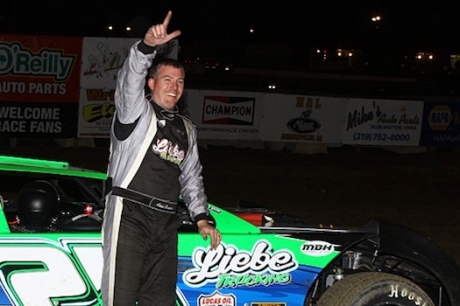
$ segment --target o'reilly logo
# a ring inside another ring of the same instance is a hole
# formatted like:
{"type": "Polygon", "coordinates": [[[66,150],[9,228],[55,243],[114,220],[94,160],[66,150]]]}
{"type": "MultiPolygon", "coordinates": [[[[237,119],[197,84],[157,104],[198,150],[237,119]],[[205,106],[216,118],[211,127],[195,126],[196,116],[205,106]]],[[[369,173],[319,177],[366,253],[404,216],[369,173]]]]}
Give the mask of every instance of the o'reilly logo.
{"type": "Polygon", "coordinates": [[[220,124],[227,125],[231,124],[236,125],[252,125],[254,122],[255,102],[255,98],[251,97],[239,97],[217,96],[204,96],[203,111],[202,124],[220,124]]]}
{"type": "Polygon", "coordinates": [[[332,244],[328,242],[322,241],[309,241],[304,243],[301,247],[301,251],[305,254],[311,256],[319,257],[328,255],[335,251],[335,245],[332,244]]]}
{"type": "Polygon", "coordinates": [[[42,49],[39,53],[33,53],[28,49],[17,43],[9,44],[0,44],[0,75],[7,75],[9,74],[31,76],[49,76],[53,77],[57,80],[66,80],[70,74],[75,60],[75,56],[65,56],[61,50],[42,49]]]}

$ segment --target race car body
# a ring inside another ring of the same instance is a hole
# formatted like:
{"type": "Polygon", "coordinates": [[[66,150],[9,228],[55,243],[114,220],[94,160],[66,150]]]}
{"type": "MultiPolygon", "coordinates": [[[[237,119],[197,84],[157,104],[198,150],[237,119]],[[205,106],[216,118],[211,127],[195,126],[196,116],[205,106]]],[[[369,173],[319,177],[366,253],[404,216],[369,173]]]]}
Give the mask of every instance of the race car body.
{"type": "MultiPolygon", "coordinates": [[[[460,305],[460,271],[455,261],[431,241],[404,227],[375,219],[362,228],[345,228],[314,226],[296,218],[268,210],[241,207],[225,209],[209,204],[211,214],[224,239],[217,250],[211,250],[208,242],[202,239],[183,205],[177,212],[183,221],[179,236],[176,305],[224,306],[245,305],[250,306],[325,305],[329,306],[374,305],[422,305],[453,306],[460,305]]],[[[102,259],[102,249],[100,232],[104,208],[103,202],[105,174],[73,167],[64,162],[0,156],[0,305],[102,305],[100,296],[102,259]]]]}

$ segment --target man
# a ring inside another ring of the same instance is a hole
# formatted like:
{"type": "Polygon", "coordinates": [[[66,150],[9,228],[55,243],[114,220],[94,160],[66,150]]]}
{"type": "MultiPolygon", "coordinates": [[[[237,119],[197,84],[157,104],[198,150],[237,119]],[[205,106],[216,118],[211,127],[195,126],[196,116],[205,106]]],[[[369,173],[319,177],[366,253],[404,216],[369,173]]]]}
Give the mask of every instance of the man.
{"type": "Polygon", "coordinates": [[[156,305],[174,305],[177,276],[177,231],[180,224],[175,214],[179,194],[183,197],[192,218],[197,222],[198,230],[204,239],[210,236],[212,249],[216,249],[221,240],[219,232],[208,223],[209,214],[204,190],[196,138],[196,128],[188,119],[178,114],[177,103],[183,93],[185,72],[183,66],[175,60],[165,59],[152,67],[147,83],[150,93],[146,98],[144,90],[148,71],[156,54],[155,47],[164,44],[180,35],[180,30],[167,34],[167,29],[172,13],[168,13],[163,23],[152,26],[147,32],[143,40],[134,44],[122,68],[118,73],[115,100],[116,109],[111,130],[111,148],[108,172],[113,187],[108,195],[103,227],[103,250],[104,264],[102,280],[102,295],[105,306],[156,305]]]}

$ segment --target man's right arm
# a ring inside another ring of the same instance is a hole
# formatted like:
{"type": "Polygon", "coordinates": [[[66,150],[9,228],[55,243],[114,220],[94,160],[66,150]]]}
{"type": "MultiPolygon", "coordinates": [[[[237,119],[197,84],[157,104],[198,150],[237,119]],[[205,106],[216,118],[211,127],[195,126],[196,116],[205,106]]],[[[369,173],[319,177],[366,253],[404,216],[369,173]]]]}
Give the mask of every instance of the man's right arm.
{"type": "Polygon", "coordinates": [[[148,70],[151,65],[152,61],[156,54],[154,48],[147,46],[144,42],[140,41],[134,44],[130,49],[129,54],[124,63],[117,76],[117,84],[115,94],[116,119],[122,124],[130,124],[139,118],[141,114],[145,112],[148,105],[146,102],[144,89],[148,70]],[[143,53],[145,52],[152,52],[150,53],[143,53]]]}
{"type": "Polygon", "coordinates": [[[146,111],[147,103],[145,103],[145,95],[144,91],[147,73],[152,61],[156,54],[155,47],[166,43],[175,38],[182,33],[178,30],[168,33],[167,30],[172,14],[170,10],[164,19],[163,23],[154,25],[147,30],[143,40],[134,44],[131,48],[129,54],[117,76],[117,85],[115,93],[115,103],[117,114],[117,118],[121,124],[132,124],[140,115],[146,111]]]}

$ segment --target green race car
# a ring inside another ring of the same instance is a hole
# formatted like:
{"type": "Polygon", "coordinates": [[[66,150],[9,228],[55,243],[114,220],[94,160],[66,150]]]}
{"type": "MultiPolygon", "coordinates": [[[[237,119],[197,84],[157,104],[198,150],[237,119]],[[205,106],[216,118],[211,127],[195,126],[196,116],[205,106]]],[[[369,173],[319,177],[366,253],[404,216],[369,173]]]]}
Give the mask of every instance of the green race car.
{"type": "MultiPolygon", "coordinates": [[[[176,305],[223,306],[243,305],[248,306],[315,306],[365,306],[386,305],[409,306],[460,306],[460,270],[455,261],[430,240],[405,227],[378,220],[372,220],[363,228],[344,228],[313,226],[295,217],[256,207],[240,207],[225,209],[208,204],[215,224],[223,236],[223,241],[216,251],[210,250],[209,241],[203,241],[182,202],[178,213],[183,221],[180,229],[178,255],[179,259],[176,298],[176,305]]],[[[102,305],[100,296],[102,261],[101,228],[104,209],[104,188],[106,174],[70,166],[67,162],[0,156],[0,268],[0,305],[102,305]]]]}

